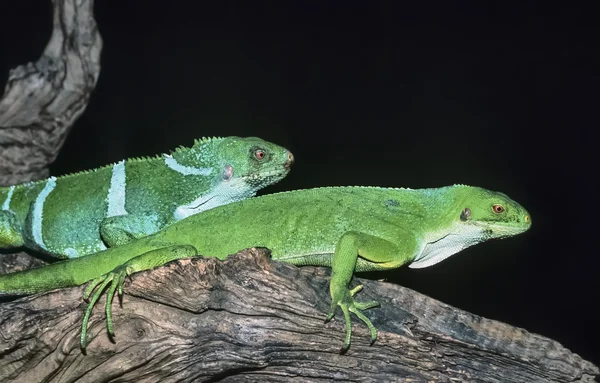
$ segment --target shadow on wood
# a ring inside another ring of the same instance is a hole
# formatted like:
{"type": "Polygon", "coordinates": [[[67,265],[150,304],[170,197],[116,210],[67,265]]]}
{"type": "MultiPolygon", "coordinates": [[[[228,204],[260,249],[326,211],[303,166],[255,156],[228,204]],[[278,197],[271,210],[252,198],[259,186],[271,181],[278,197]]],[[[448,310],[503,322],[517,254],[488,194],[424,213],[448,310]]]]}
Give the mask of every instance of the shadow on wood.
{"type": "Polygon", "coordinates": [[[85,305],[81,298],[83,287],[58,290],[0,304],[0,381],[92,382],[117,380],[121,382],[164,381],[289,381],[292,377],[304,382],[329,380],[356,381],[415,381],[556,382],[593,381],[599,369],[550,339],[502,323],[469,314],[397,285],[361,279],[365,287],[359,295],[362,300],[378,299],[382,306],[365,312],[379,330],[377,342],[370,347],[367,328],[355,318],[351,348],[345,355],[338,354],[344,338],[343,318],[339,312],[334,321],[323,324],[329,304],[329,268],[299,267],[269,260],[265,249],[250,249],[221,261],[214,258],[196,258],[173,262],[157,269],[136,274],[126,283],[122,307],[113,302],[116,337],[113,342],[108,337],[103,309],[104,297],[97,305],[90,323],[90,343],[85,355],[79,348],[79,327],[85,305]]]}

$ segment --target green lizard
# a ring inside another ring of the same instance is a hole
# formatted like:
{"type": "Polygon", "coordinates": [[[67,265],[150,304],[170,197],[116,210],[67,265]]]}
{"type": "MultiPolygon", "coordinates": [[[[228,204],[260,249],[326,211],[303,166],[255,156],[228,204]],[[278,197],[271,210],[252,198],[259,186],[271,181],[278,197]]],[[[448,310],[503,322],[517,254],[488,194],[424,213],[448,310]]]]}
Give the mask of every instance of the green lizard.
{"type": "Polygon", "coordinates": [[[107,289],[106,312],[108,333],[114,335],[111,316],[111,303],[116,291],[121,296],[124,278],[132,273],[157,267],[173,260],[199,255],[223,258],[242,249],[253,247],[266,247],[271,250],[273,259],[299,265],[331,266],[332,274],[330,284],[331,306],[326,320],[331,319],[339,306],[345,316],[346,334],[343,351],[349,347],[351,336],[350,313],[354,313],[369,328],[372,341],[376,340],[377,330],[361,311],[376,306],[377,302],[356,302],[353,295],[362,287],[348,288],[354,272],[394,269],[408,263],[413,269],[431,266],[472,245],[494,238],[509,237],[525,231],[532,225],[527,211],[504,194],[470,186],[456,185],[447,187],[428,189],[404,189],[369,187],[331,187],[301,190],[266,195],[222,206],[191,216],[156,233],[121,246],[79,258],[60,262],[34,269],[0,276],[0,292],[13,295],[28,294],[91,282],[85,289],[84,299],[91,297],[82,322],[81,347],[85,349],[87,324],[93,307],[103,292],[107,289]]]}
{"type": "Polygon", "coordinates": [[[289,171],[294,159],[292,154],[284,148],[255,137],[227,137],[196,140],[191,148],[179,147],[171,154],[165,154],[149,158],[134,158],[96,169],[0,189],[0,248],[25,247],[63,258],[73,258],[114,247],[155,232],[166,226],[196,213],[253,196],[258,190],[281,180],[289,171]]]}

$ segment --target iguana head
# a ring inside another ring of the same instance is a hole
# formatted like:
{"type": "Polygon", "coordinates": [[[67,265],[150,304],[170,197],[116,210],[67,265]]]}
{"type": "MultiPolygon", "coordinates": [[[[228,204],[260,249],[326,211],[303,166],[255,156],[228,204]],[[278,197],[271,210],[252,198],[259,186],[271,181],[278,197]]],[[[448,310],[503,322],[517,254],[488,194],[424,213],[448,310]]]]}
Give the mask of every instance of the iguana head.
{"type": "Polygon", "coordinates": [[[165,161],[170,168],[184,175],[198,175],[212,179],[213,188],[221,188],[218,193],[232,201],[252,196],[256,191],[279,181],[287,175],[294,161],[292,153],[284,148],[256,137],[231,137],[219,138],[215,137],[196,140],[191,148],[180,147],[170,155],[165,157],[165,161]]]}
{"type": "Polygon", "coordinates": [[[462,225],[466,227],[476,227],[482,229],[486,239],[493,238],[501,238],[516,235],[529,229],[531,225],[531,219],[529,213],[519,204],[503,193],[490,191],[482,188],[457,185],[457,193],[456,218],[458,225],[462,225]]]}
{"type": "Polygon", "coordinates": [[[294,156],[290,151],[280,146],[256,137],[228,137],[221,140],[216,151],[218,155],[217,160],[222,172],[221,177],[223,181],[229,183],[232,187],[249,186],[253,192],[279,181],[288,174],[294,161],[294,156]]]}
{"type": "Polygon", "coordinates": [[[244,138],[232,136],[223,138],[204,138],[200,140],[196,140],[191,148],[180,147],[169,155],[164,155],[164,164],[172,171],[170,175],[177,174],[175,181],[171,180],[179,194],[179,200],[184,203],[176,207],[174,214],[175,220],[179,220],[194,214],[219,206],[254,196],[258,190],[277,182],[286,176],[294,161],[294,157],[287,149],[255,137],[244,138]]]}
{"type": "Polygon", "coordinates": [[[442,191],[438,196],[442,202],[434,205],[434,209],[444,207],[438,217],[433,219],[443,223],[439,225],[433,224],[433,229],[429,232],[421,250],[409,266],[413,268],[421,268],[434,265],[466,248],[489,239],[509,237],[524,232],[531,227],[531,219],[529,213],[519,204],[511,199],[505,194],[471,186],[456,185],[451,187],[440,189],[442,191]]]}

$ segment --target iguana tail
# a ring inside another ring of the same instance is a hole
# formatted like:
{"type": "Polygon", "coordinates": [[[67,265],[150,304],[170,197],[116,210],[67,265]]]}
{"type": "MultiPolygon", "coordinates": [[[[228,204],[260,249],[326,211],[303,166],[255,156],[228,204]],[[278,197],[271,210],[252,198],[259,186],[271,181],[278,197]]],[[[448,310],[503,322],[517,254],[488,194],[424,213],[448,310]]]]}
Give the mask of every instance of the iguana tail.
{"type": "Polygon", "coordinates": [[[6,274],[0,275],[0,296],[12,296],[27,295],[59,288],[73,286],[80,284],[76,282],[72,276],[72,273],[66,272],[67,262],[58,262],[56,263],[37,268],[6,274]]]}

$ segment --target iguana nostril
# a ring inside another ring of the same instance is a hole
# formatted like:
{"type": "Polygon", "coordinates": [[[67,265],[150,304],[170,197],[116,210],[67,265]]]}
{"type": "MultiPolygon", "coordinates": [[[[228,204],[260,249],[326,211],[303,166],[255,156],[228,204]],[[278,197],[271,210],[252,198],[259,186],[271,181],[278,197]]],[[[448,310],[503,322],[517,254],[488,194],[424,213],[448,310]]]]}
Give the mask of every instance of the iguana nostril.
{"type": "Polygon", "coordinates": [[[289,167],[290,166],[294,163],[294,156],[289,150],[287,153],[287,161],[285,165],[289,167]]]}

